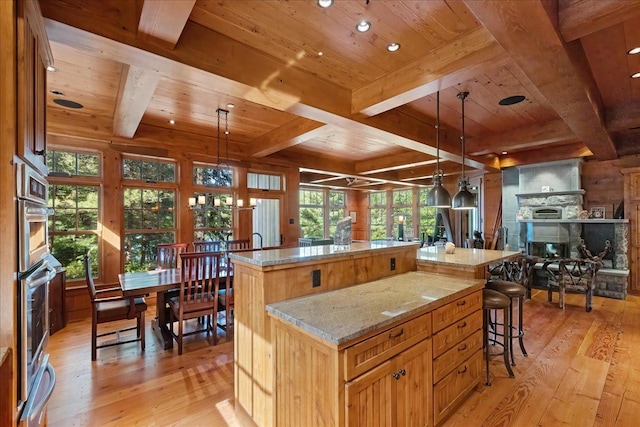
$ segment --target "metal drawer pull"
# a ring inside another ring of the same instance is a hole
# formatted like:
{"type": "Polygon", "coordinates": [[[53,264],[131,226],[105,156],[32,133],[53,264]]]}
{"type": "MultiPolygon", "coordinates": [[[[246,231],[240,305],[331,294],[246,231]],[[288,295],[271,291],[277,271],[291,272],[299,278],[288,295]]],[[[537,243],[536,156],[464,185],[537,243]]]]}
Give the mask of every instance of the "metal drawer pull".
{"type": "Polygon", "coordinates": [[[467,349],[467,345],[466,343],[464,344],[458,348],[458,351],[463,351],[467,349]]]}
{"type": "Polygon", "coordinates": [[[399,380],[399,379],[401,375],[404,376],[406,375],[406,370],[404,369],[400,369],[399,371],[392,374],[393,378],[397,380],[399,380]]]}
{"type": "Polygon", "coordinates": [[[462,323],[464,324],[460,324],[456,327],[459,329],[466,327],[467,325],[466,321],[464,322],[462,323]]]}
{"type": "Polygon", "coordinates": [[[389,333],[389,339],[396,338],[402,335],[403,333],[403,328],[401,328],[401,329],[397,334],[389,333]]]}
{"type": "Polygon", "coordinates": [[[460,371],[458,371],[458,374],[462,374],[466,372],[467,370],[468,369],[466,365],[465,365],[464,369],[460,371]]]}
{"type": "Polygon", "coordinates": [[[463,300],[456,303],[458,304],[456,305],[460,306],[464,306],[466,304],[466,300],[463,300]]]}

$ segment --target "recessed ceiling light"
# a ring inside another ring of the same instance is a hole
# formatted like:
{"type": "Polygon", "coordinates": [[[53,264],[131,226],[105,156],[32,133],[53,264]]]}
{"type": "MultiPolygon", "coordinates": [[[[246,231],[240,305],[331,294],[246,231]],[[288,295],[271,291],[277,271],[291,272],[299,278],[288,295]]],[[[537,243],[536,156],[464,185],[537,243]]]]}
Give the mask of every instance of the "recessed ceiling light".
{"type": "Polygon", "coordinates": [[[371,24],[367,21],[362,20],[356,27],[357,31],[361,32],[365,32],[369,30],[371,26],[371,24]]]}
{"type": "Polygon", "coordinates": [[[172,125],[175,124],[175,120],[173,119],[171,119],[167,122],[172,125]]]}
{"type": "Polygon", "coordinates": [[[640,53],[640,47],[636,47],[631,49],[627,52],[629,55],[634,55],[640,53]]]}
{"type": "Polygon", "coordinates": [[[228,103],[227,105],[226,103],[226,107],[229,109],[231,109],[235,107],[236,106],[232,103],[228,103]]]}
{"type": "Polygon", "coordinates": [[[509,152],[505,151],[502,151],[501,154],[503,155],[505,155],[509,152]]]}
{"type": "Polygon", "coordinates": [[[333,3],[333,0],[318,0],[317,3],[321,8],[326,8],[330,7],[333,3]]]}
{"type": "Polygon", "coordinates": [[[52,101],[57,104],[68,108],[79,109],[83,108],[83,105],[79,103],[69,100],[56,98],[52,101]]]}
{"type": "Polygon", "coordinates": [[[394,52],[400,49],[400,45],[401,44],[393,42],[395,43],[392,43],[387,46],[387,50],[390,52],[394,52]]]}
{"type": "Polygon", "coordinates": [[[323,52],[321,51],[320,50],[317,54],[317,56],[323,56],[323,52]]]}
{"type": "Polygon", "coordinates": [[[517,95],[513,96],[507,97],[499,101],[499,105],[505,106],[512,105],[519,103],[525,100],[527,98],[524,96],[520,95],[517,95]]]}
{"type": "Polygon", "coordinates": [[[633,74],[632,73],[631,78],[639,78],[640,76],[640,72],[638,72],[633,74]]]}
{"type": "Polygon", "coordinates": [[[50,92],[53,94],[61,96],[64,96],[64,93],[60,91],[56,90],[51,90],[50,92]]]}
{"type": "Polygon", "coordinates": [[[46,67],[46,70],[50,72],[57,72],[58,70],[57,68],[51,65],[50,65],[46,67]]]}

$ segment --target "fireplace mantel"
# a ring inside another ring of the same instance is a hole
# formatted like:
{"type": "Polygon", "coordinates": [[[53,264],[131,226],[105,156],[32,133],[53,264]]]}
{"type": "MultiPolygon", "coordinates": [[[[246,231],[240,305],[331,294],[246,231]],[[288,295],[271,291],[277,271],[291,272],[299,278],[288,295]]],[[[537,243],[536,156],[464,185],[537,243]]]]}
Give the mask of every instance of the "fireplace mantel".
{"type": "Polygon", "coordinates": [[[521,197],[529,198],[540,197],[544,197],[564,195],[573,195],[578,194],[583,195],[587,192],[583,189],[579,189],[581,190],[561,191],[544,192],[534,193],[524,193],[516,194],[516,197],[520,198],[521,197]]]}
{"type": "Polygon", "coordinates": [[[524,223],[547,223],[545,224],[554,223],[580,223],[603,224],[630,223],[628,219],[608,219],[603,219],[516,219],[517,222],[524,223]]]}

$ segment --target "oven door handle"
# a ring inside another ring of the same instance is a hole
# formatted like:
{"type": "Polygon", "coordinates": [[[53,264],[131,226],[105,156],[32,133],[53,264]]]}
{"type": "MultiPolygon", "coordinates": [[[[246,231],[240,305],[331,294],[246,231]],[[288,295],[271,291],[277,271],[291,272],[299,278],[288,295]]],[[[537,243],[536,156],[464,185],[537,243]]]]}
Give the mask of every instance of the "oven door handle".
{"type": "Polygon", "coordinates": [[[29,288],[33,289],[38,287],[53,279],[57,273],[56,270],[45,262],[41,269],[36,270],[33,274],[26,278],[26,282],[29,288]],[[42,271],[46,271],[46,274],[36,279],[32,279],[28,278],[33,276],[42,271]]]}
{"type": "Polygon", "coordinates": [[[21,420],[35,419],[36,416],[41,416],[44,407],[49,400],[53,392],[56,382],[56,377],[54,368],[48,361],[50,355],[46,355],[42,363],[43,365],[36,378],[32,391],[32,395],[30,396],[21,416],[21,420]],[[49,381],[47,385],[47,389],[43,394],[37,393],[46,371],[49,376],[49,381]],[[36,402],[34,401],[36,396],[40,396],[40,400],[36,402]]]}

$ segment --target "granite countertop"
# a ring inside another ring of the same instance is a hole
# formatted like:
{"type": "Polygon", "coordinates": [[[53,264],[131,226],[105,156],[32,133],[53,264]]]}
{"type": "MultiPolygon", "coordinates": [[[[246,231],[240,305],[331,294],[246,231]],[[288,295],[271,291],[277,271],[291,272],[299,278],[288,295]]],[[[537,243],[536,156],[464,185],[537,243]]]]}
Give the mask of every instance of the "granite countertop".
{"type": "Polygon", "coordinates": [[[417,251],[417,263],[422,261],[460,266],[466,266],[473,267],[486,265],[520,254],[518,251],[508,251],[481,249],[460,248],[456,247],[454,254],[446,254],[443,247],[439,248],[435,246],[431,246],[422,248],[417,251]]]}
{"type": "Polygon", "coordinates": [[[434,309],[456,298],[458,293],[461,295],[484,288],[485,279],[467,279],[425,272],[410,272],[346,288],[288,300],[267,305],[267,313],[291,323],[333,344],[339,345],[424,310],[430,307],[434,309]]]}
{"type": "Polygon", "coordinates": [[[231,253],[229,258],[234,261],[243,262],[262,267],[278,265],[298,263],[312,260],[336,258],[350,255],[365,254],[375,250],[390,249],[400,247],[409,247],[413,246],[416,250],[420,247],[420,242],[378,241],[373,242],[368,241],[364,242],[354,242],[350,245],[346,246],[336,245],[327,245],[304,247],[300,247],[281,249],[259,250],[245,252],[231,253]]]}

